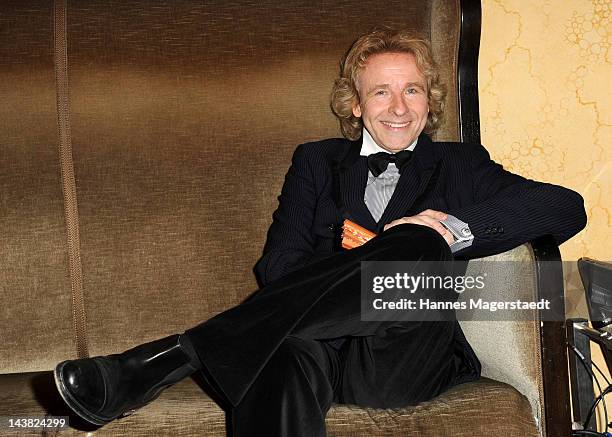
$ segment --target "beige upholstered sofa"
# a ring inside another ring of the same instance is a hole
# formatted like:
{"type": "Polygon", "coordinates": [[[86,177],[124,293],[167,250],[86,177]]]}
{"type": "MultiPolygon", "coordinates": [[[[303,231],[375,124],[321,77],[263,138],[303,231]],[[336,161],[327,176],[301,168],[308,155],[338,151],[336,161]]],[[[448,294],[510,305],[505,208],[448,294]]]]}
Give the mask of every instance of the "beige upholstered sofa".
{"type": "MultiPolygon", "coordinates": [[[[108,354],[187,328],[241,301],[257,287],[252,270],[261,250],[292,151],[301,142],[340,135],[327,101],[340,57],[357,35],[376,25],[413,27],[430,39],[449,90],[446,121],[437,138],[478,141],[478,108],[475,75],[480,25],[479,2],[463,0],[359,0],[284,1],[194,0],[8,0],[0,3],[0,288],[0,417],[67,415],[49,373],[57,362],[78,356],[108,354]]],[[[396,410],[374,410],[342,405],[334,406],[327,420],[330,436],[563,436],[568,428],[566,375],[561,323],[524,322],[464,322],[464,329],[482,361],[484,377],[416,407],[396,410]]],[[[95,431],[101,435],[225,435],[224,412],[199,388],[197,378],[178,383],[141,411],[95,431]]],[[[558,250],[545,239],[497,258],[531,260],[529,271],[513,274],[512,284],[500,279],[499,285],[527,296],[562,288],[559,275],[539,274],[537,259],[558,257],[558,250]]],[[[96,430],[73,417],[66,435],[96,430]]],[[[29,430],[33,436],[54,434],[40,430],[29,430]]]]}

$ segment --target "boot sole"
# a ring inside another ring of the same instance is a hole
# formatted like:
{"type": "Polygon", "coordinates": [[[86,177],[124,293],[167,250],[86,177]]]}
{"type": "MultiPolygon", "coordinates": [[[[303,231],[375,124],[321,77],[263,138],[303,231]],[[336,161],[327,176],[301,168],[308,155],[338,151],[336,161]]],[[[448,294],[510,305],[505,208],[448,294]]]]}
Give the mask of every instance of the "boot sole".
{"type": "Polygon", "coordinates": [[[92,424],[101,426],[107,424],[114,419],[106,419],[98,416],[90,412],[73,397],[71,393],[67,390],[62,378],[61,373],[63,367],[66,362],[59,363],[54,370],[54,378],[57,389],[65,403],[79,416],[88,422],[92,424]]]}

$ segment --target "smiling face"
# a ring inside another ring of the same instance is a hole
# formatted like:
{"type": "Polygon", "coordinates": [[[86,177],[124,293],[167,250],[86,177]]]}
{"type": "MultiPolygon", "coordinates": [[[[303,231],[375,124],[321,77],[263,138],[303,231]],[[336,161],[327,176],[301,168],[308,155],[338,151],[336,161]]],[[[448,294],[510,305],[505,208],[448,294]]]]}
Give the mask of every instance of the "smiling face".
{"type": "Polygon", "coordinates": [[[360,101],[352,107],[353,116],[362,118],[363,124],[377,144],[384,149],[393,153],[403,150],[415,141],[423,130],[426,124],[429,110],[428,106],[427,83],[425,78],[418,69],[413,55],[408,53],[380,53],[368,58],[364,67],[357,77],[357,85],[360,101]]]}

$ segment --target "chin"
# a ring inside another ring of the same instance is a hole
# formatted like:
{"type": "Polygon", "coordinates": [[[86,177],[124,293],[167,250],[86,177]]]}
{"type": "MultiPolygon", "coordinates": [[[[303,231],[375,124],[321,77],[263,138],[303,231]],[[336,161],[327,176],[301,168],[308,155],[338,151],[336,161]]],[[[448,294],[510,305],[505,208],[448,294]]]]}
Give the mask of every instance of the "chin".
{"type": "Polygon", "coordinates": [[[393,143],[386,146],[384,147],[390,150],[396,151],[400,151],[406,148],[411,145],[413,141],[409,139],[406,140],[399,143],[393,143]]]}

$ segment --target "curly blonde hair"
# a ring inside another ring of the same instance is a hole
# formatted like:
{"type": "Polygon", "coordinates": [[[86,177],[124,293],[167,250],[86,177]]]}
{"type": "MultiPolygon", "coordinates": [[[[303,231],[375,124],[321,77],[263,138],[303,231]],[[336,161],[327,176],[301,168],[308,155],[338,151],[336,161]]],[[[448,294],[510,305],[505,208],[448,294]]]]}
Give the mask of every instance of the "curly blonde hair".
{"type": "Polygon", "coordinates": [[[342,134],[350,140],[356,140],[361,136],[363,127],[361,118],[354,116],[352,110],[354,105],[360,101],[356,83],[360,72],[364,67],[369,57],[376,54],[387,53],[409,53],[414,56],[417,67],[426,79],[429,110],[428,118],[424,131],[431,135],[439,126],[442,119],[446,89],[440,81],[436,63],[434,62],[430,47],[427,41],[408,31],[397,31],[389,29],[378,29],[362,36],[355,41],[341,62],[340,76],[335,81],[331,96],[331,106],[332,110],[340,122],[342,134]]]}

